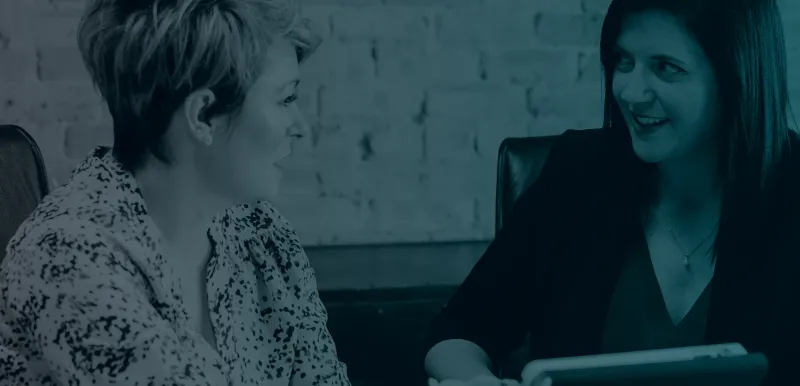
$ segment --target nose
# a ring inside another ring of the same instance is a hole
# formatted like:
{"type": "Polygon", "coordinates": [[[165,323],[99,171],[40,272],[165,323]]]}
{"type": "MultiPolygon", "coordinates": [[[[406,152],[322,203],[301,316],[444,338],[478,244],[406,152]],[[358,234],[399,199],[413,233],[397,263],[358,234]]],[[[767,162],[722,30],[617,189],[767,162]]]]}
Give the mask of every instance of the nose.
{"type": "Polygon", "coordinates": [[[295,139],[301,139],[307,136],[310,132],[310,127],[300,109],[295,105],[293,108],[293,123],[290,128],[289,132],[289,136],[295,139]]]}
{"type": "Polygon", "coordinates": [[[627,74],[618,75],[614,81],[619,89],[618,97],[621,103],[632,109],[638,105],[647,104],[653,102],[655,98],[654,93],[645,75],[640,71],[634,71],[627,74]]]}

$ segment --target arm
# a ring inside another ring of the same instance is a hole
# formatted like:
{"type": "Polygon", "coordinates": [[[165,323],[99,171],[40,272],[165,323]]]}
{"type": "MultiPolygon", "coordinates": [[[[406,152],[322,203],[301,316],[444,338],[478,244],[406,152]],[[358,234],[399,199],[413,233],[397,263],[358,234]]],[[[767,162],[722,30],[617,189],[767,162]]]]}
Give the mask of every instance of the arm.
{"type": "MultiPolygon", "coordinates": [[[[307,316],[300,325],[300,332],[299,343],[301,347],[306,347],[309,351],[297,354],[304,356],[301,363],[296,363],[291,384],[293,386],[314,386],[318,385],[335,386],[350,386],[351,384],[348,378],[346,365],[338,359],[336,346],[332,337],[327,328],[327,311],[319,296],[316,286],[313,269],[307,265],[306,296],[300,300],[306,303],[303,307],[307,316]]],[[[303,260],[307,260],[303,253],[303,260]]]]}
{"type": "Polygon", "coordinates": [[[425,358],[425,368],[430,377],[439,380],[444,380],[449,379],[467,382],[476,378],[483,376],[494,376],[491,370],[492,363],[488,355],[481,347],[474,343],[466,340],[458,339],[450,339],[438,343],[428,352],[425,358]]]}
{"type": "Polygon", "coordinates": [[[105,240],[94,233],[72,230],[50,233],[37,243],[12,251],[4,265],[2,289],[12,316],[26,325],[57,384],[70,385],[189,385],[220,386],[228,383],[218,367],[222,361],[211,353],[195,347],[193,342],[179,338],[148,300],[145,281],[127,255],[109,240],[105,240]]]}
{"type": "Polygon", "coordinates": [[[556,190],[564,173],[562,151],[554,147],[539,178],[520,198],[509,221],[498,234],[456,293],[432,324],[428,351],[425,360],[425,369],[430,376],[439,380],[452,379],[467,381],[478,376],[490,374],[512,351],[520,346],[526,334],[536,321],[529,310],[546,308],[547,298],[539,295],[548,292],[536,287],[544,282],[536,277],[543,277],[545,259],[541,259],[537,250],[538,242],[553,224],[557,195],[556,190]]]}
{"type": "Polygon", "coordinates": [[[528,212],[521,201],[510,223],[500,232],[455,294],[432,323],[431,340],[433,346],[425,357],[425,368],[429,375],[438,380],[453,379],[468,381],[478,376],[492,374],[492,369],[521,344],[528,327],[530,319],[528,309],[535,306],[531,296],[534,291],[526,285],[533,266],[528,258],[532,252],[531,238],[528,232],[534,232],[528,224],[528,212]]]}
{"type": "Polygon", "coordinates": [[[336,346],[332,337],[327,328],[328,315],[325,307],[319,296],[315,273],[306,255],[292,226],[268,203],[262,203],[259,207],[260,216],[266,215],[274,222],[269,232],[261,236],[262,250],[256,253],[257,256],[270,256],[282,266],[291,267],[286,278],[291,293],[296,294],[290,300],[297,303],[293,306],[303,316],[299,320],[294,364],[291,381],[291,386],[347,386],[351,384],[348,378],[346,365],[339,360],[336,346]],[[282,244],[279,249],[286,251],[278,256],[273,249],[264,247],[278,241],[282,244]]]}

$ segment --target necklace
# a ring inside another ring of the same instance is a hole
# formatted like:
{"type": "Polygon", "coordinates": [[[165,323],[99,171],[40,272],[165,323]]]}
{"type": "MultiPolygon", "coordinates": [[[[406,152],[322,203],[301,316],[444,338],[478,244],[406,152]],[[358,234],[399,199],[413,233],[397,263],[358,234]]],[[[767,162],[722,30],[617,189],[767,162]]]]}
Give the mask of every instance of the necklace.
{"type": "Polygon", "coordinates": [[[684,257],[683,262],[684,266],[686,270],[690,270],[691,266],[690,257],[696,253],[714,234],[718,227],[719,221],[716,222],[709,232],[695,247],[691,249],[689,253],[684,252],[684,248],[679,241],[673,229],[667,216],[663,214],[663,212],[659,211],[663,218],[667,226],[669,232],[679,250],[684,257]]]}

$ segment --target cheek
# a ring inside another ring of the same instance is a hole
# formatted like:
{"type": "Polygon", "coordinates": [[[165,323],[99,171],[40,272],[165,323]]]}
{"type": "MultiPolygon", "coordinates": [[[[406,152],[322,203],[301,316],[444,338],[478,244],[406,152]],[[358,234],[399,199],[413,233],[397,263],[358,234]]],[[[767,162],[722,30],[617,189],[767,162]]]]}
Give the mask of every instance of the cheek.
{"type": "Polygon", "coordinates": [[[268,158],[272,156],[283,146],[287,138],[285,124],[282,123],[280,108],[270,108],[252,109],[246,112],[243,112],[242,117],[234,135],[236,137],[234,141],[235,147],[232,151],[240,151],[247,154],[261,158],[268,158]]]}
{"type": "Polygon", "coordinates": [[[263,119],[262,134],[266,141],[269,142],[277,148],[283,145],[288,139],[289,129],[292,123],[291,116],[288,109],[283,107],[276,107],[268,109],[262,110],[263,119]]]}
{"type": "Polygon", "coordinates": [[[623,80],[619,76],[615,75],[612,82],[611,89],[612,94],[615,100],[621,109],[625,109],[624,103],[621,98],[621,94],[624,84],[623,80]]]}
{"type": "Polygon", "coordinates": [[[665,111],[678,125],[680,130],[690,132],[686,134],[701,135],[712,132],[716,124],[717,108],[716,96],[708,90],[701,87],[677,87],[664,90],[661,94],[661,102],[665,111]]]}

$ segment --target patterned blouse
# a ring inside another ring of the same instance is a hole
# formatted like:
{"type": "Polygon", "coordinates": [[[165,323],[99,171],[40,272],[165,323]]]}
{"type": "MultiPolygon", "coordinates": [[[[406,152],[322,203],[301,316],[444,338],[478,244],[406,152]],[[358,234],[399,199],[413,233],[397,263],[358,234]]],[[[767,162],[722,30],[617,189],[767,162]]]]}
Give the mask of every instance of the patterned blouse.
{"type": "Polygon", "coordinates": [[[159,237],[133,176],[114,160],[108,147],[100,147],[79,165],[68,182],[48,196],[11,239],[0,272],[0,386],[51,385],[197,386],[350,385],[344,364],[337,359],[336,348],[326,327],[327,313],[318,295],[314,273],[293,229],[273,207],[264,202],[232,208],[217,216],[208,232],[213,248],[207,267],[208,304],[217,347],[213,348],[191,325],[182,300],[179,278],[159,252],[159,237]]]}

